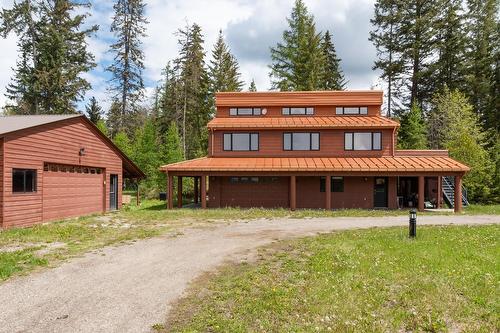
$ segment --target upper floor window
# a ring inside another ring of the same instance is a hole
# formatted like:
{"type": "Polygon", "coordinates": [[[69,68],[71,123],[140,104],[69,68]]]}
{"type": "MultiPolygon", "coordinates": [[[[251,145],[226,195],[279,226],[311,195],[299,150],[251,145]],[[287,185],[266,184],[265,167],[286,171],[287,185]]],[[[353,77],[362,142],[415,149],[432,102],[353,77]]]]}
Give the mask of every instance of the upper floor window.
{"type": "Polygon", "coordinates": [[[367,115],[368,113],[368,108],[366,107],[336,107],[336,114],[339,115],[367,115]]]}
{"type": "Polygon", "coordinates": [[[313,115],[314,113],[314,108],[312,107],[286,107],[282,108],[282,114],[285,115],[313,115]]]}
{"type": "Polygon", "coordinates": [[[381,132],[359,132],[355,133],[351,132],[345,132],[345,140],[344,142],[345,146],[345,150],[381,150],[381,132]]]}
{"type": "Polygon", "coordinates": [[[223,136],[223,151],[259,151],[259,133],[225,133],[223,136]]]}
{"type": "Polygon", "coordinates": [[[249,108],[230,108],[230,115],[233,116],[254,116],[261,115],[262,113],[261,108],[247,107],[249,108]]]}
{"type": "Polygon", "coordinates": [[[283,133],[283,150],[319,150],[320,144],[319,133],[283,133]]]}
{"type": "Polygon", "coordinates": [[[17,193],[31,193],[37,191],[37,171],[33,169],[13,169],[12,174],[12,192],[17,193]]]}

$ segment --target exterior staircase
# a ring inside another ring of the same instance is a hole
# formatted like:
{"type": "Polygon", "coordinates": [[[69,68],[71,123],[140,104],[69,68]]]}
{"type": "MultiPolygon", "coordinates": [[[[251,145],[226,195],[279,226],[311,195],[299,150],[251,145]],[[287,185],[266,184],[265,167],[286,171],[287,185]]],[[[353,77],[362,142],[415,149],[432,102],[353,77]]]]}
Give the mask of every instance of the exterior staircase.
{"type": "MultiPolygon", "coordinates": [[[[455,186],[454,177],[442,177],[442,188],[443,198],[445,202],[450,206],[448,207],[454,208],[454,202],[455,186]]],[[[469,203],[467,197],[467,192],[466,188],[462,186],[462,203],[463,207],[467,207],[469,203]]]]}

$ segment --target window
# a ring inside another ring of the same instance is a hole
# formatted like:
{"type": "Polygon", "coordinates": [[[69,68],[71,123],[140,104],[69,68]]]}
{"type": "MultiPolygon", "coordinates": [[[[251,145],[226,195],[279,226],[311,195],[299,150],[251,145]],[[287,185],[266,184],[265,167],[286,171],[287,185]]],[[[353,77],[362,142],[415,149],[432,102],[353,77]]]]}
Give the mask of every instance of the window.
{"type": "Polygon", "coordinates": [[[368,108],[366,107],[336,107],[336,114],[339,115],[356,115],[360,114],[363,115],[367,115],[368,113],[368,108]]]}
{"type": "Polygon", "coordinates": [[[37,191],[37,171],[29,169],[13,169],[12,174],[12,192],[17,193],[31,193],[37,191]]]}
{"type": "Polygon", "coordinates": [[[254,116],[261,115],[261,108],[258,108],[251,107],[247,108],[230,108],[230,115],[233,116],[254,116]]]}
{"type": "Polygon", "coordinates": [[[283,138],[283,150],[319,150],[320,144],[319,133],[284,133],[283,138]]]}
{"type": "MultiPolygon", "coordinates": [[[[335,176],[331,178],[331,192],[344,192],[344,178],[335,176]]],[[[320,177],[320,192],[325,192],[326,188],[326,177],[320,177]]]]}
{"type": "Polygon", "coordinates": [[[246,184],[250,183],[251,184],[259,184],[259,183],[263,184],[278,183],[279,180],[278,177],[229,177],[229,182],[232,184],[239,184],[241,183],[246,184]]]}
{"type": "Polygon", "coordinates": [[[225,133],[223,136],[223,151],[259,151],[259,137],[258,133],[225,133]]]}
{"type": "Polygon", "coordinates": [[[345,150],[381,150],[381,132],[353,133],[345,132],[345,140],[344,142],[345,146],[345,150]]]}
{"type": "Polygon", "coordinates": [[[282,108],[282,114],[285,115],[313,115],[314,113],[314,108],[312,107],[286,107],[282,108]]]}

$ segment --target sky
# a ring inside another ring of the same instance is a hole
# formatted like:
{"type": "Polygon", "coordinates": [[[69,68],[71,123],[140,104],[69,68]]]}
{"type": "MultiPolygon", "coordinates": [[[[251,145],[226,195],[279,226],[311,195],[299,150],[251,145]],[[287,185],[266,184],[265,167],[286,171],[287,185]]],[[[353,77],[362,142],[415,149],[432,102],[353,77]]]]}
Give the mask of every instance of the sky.
{"type": "MultiPolygon", "coordinates": [[[[238,60],[246,90],[253,78],[258,90],[270,90],[269,70],[268,66],[271,62],[269,49],[281,41],[282,32],[287,28],[286,18],[290,15],[294,0],[146,0],[146,16],[149,22],[147,26],[147,37],[142,41],[145,54],[145,64],[144,79],[146,87],[146,95],[144,103],[150,103],[152,94],[161,77],[161,72],[169,60],[175,59],[178,52],[177,38],[174,32],[188,24],[196,23],[200,25],[205,38],[205,50],[209,59],[219,31],[222,29],[229,47],[238,60]]],[[[347,89],[367,89],[382,87],[377,73],[372,68],[376,55],[376,50],[368,39],[371,27],[370,20],[373,14],[373,0],[305,0],[306,5],[315,18],[317,29],[322,31],[331,30],[338,55],[342,60],[341,66],[348,81],[347,89]]],[[[113,13],[113,1],[109,0],[96,1],[92,0],[91,16],[87,20],[87,24],[99,24],[99,31],[88,39],[89,50],[95,57],[97,65],[92,71],[84,74],[93,87],[86,93],[85,101],[94,96],[105,109],[110,105],[110,97],[107,91],[109,75],[105,70],[112,59],[112,54],[107,51],[114,37],[109,31],[113,13]]],[[[5,39],[0,40],[0,107],[6,104],[5,87],[10,81],[17,57],[16,35],[11,34],[5,39]]],[[[0,0],[0,7],[10,8],[14,0],[0,0]]],[[[83,108],[85,100],[78,104],[83,108]]]]}

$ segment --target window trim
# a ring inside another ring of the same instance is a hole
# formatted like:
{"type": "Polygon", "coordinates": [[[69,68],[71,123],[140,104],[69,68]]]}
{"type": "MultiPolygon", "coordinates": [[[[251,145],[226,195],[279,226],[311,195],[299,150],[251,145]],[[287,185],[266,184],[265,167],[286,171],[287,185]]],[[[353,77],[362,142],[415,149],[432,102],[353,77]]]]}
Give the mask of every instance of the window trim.
{"type": "Polygon", "coordinates": [[[37,169],[16,168],[12,168],[11,177],[12,175],[12,185],[11,189],[13,194],[34,194],[38,192],[38,180],[37,169]],[[23,191],[14,191],[14,173],[16,172],[22,172],[23,174],[23,191]],[[26,173],[29,172],[33,172],[33,179],[32,190],[28,191],[27,192],[26,173]]]}
{"type": "Polygon", "coordinates": [[[339,106],[335,107],[335,114],[338,115],[344,115],[348,116],[359,115],[368,115],[368,107],[366,106],[339,106]],[[359,112],[355,113],[347,113],[346,115],[345,110],[347,108],[357,108],[359,112]],[[362,113],[361,110],[362,109],[366,110],[366,113],[362,113]],[[343,111],[340,113],[336,112],[340,109],[343,111]]]}
{"type": "MultiPolygon", "coordinates": [[[[331,184],[330,185],[330,192],[333,193],[341,193],[345,192],[345,178],[342,176],[328,176],[330,179],[331,184]],[[335,187],[334,184],[335,180],[339,180],[340,179],[342,183],[341,190],[339,191],[335,191],[335,187]]],[[[325,193],[326,191],[326,180],[327,176],[321,176],[320,179],[320,193],[325,193]]]]}
{"type": "Polygon", "coordinates": [[[311,106],[304,107],[300,106],[289,106],[285,107],[282,107],[282,115],[291,116],[310,116],[315,114],[315,108],[311,106]],[[291,113],[291,109],[294,108],[299,108],[304,109],[304,113],[294,114],[291,113]],[[308,111],[310,110],[311,112],[309,113],[308,111]],[[287,112],[284,110],[288,110],[287,112]]]}
{"type": "Polygon", "coordinates": [[[376,131],[378,132],[344,132],[344,150],[347,151],[381,151],[382,149],[382,132],[376,131]],[[370,133],[371,135],[371,148],[369,149],[355,149],[355,141],[354,143],[356,133],[370,133]],[[375,135],[373,134],[379,134],[380,136],[380,148],[375,149],[374,146],[374,139],[375,135]],[[346,145],[346,139],[347,135],[351,135],[352,148],[347,148],[346,145]]]}
{"type": "Polygon", "coordinates": [[[229,115],[232,116],[261,116],[262,114],[262,107],[230,107],[229,110],[229,115]],[[239,114],[239,110],[242,109],[251,109],[253,113],[249,114],[239,114]],[[232,110],[235,110],[236,114],[232,114],[232,110]],[[256,113],[256,110],[258,110],[258,113],[256,113]]]}
{"type": "Polygon", "coordinates": [[[320,139],[321,137],[320,132],[283,132],[282,139],[283,137],[283,143],[282,147],[283,151],[320,151],[321,147],[320,139]],[[293,149],[293,134],[309,134],[309,149],[293,149]],[[318,134],[318,148],[316,149],[312,149],[312,134],[318,134]],[[286,134],[290,134],[290,149],[285,149],[285,135],[288,135],[286,134]]]}
{"type": "Polygon", "coordinates": [[[260,149],[260,137],[259,132],[241,132],[243,133],[235,132],[230,132],[228,133],[222,133],[222,147],[223,151],[243,152],[254,151],[259,151],[260,149]],[[249,138],[249,149],[247,150],[234,150],[233,147],[234,138],[233,140],[233,134],[248,134],[249,138]],[[257,149],[252,149],[252,135],[256,135],[257,137],[257,149]],[[226,135],[230,135],[230,149],[226,149],[225,144],[225,137],[226,135]]]}

